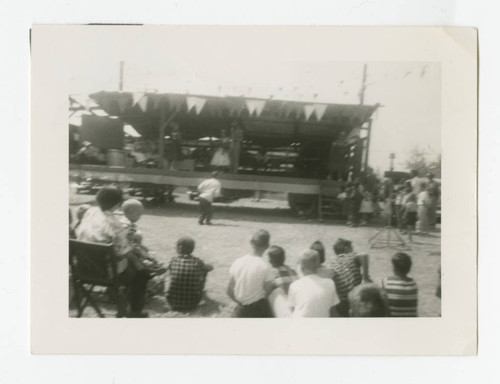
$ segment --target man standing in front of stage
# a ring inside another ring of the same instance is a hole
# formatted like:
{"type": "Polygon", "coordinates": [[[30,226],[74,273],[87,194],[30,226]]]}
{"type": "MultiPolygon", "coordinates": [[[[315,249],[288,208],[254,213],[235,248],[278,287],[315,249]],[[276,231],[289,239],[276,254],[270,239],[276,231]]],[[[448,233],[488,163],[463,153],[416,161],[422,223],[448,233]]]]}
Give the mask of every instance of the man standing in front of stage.
{"type": "Polygon", "coordinates": [[[211,173],[211,178],[204,180],[198,187],[199,197],[200,211],[199,224],[203,225],[205,221],[207,225],[211,225],[211,220],[213,213],[213,209],[212,204],[215,198],[219,197],[221,193],[221,183],[217,179],[218,173],[220,172],[216,171],[211,173]]]}

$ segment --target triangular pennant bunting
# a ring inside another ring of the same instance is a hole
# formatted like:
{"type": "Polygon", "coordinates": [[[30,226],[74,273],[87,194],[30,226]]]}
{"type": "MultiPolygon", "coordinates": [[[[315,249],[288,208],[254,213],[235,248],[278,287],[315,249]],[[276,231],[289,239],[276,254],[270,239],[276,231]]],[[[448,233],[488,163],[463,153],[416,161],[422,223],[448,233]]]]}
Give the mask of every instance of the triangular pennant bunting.
{"type": "Polygon", "coordinates": [[[145,94],[138,102],[139,107],[140,107],[143,112],[146,112],[147,108],[148,97],[145,94]]]}
{"type": "Polygon", "coordinates": [[[265,100],[249,99],[248,99],[244,102],[246,102],[246,106],[248,110],[250,115],[252,115],[255,111],[256,116],[260,116],[265,106],[266,102],[265,100]]]}
{"type": "Polygon", "coordinates": [[[312,114],[314,113],[315,109],[315,105],[305,105],[304,107],[305,119],[308,120],[309,120],[312,114]]]}
{"type": "Polygon", "coordinates": [[[188,112],[192,110],[194,107],[196,114],[199,114],[203,108],[206,102],[206,99],[199,97],[192,97],[188,96],[186,100],[187,102],[187,106],[188,112]]]}
{"type": "Polygon", "coordinates": [[[323,104],[314,104],[316,116],[318,120],[319,121],[320,121],[324,115],[326,111],[327,105],[323,104]]]}
{"type": "Polygon", "coordinates": [[[141,99],[144,95],[144,93],[135,92],[132,94],[133,98],[133,105],[136,105],[141,99]]]}

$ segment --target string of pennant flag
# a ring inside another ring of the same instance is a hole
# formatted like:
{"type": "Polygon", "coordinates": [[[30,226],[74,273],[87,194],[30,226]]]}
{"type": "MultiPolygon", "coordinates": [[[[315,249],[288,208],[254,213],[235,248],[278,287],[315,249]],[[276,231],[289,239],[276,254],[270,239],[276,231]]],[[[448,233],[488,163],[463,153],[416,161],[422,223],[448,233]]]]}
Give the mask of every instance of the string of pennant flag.
{"type": "MultiPolygon", "coordinates": [[[[306,120],[310,119],[314,113],[318,121],[321,120],[326,112],[327,106],[326,104],[315,103],[303,105],[303,110],[306,120]]],[[[262,113],[266,105],[266,100],[258,99],[245,99],[244,104],[250,115],[259,117],[262,113]]],[[[207,98],[196,96],[186,96],[185,99],[187,106],[187,111],[189,112],[193,111],[197,114],[201,113],[207,101],[207,98]]],[[[148,100],[148,95],[144,93],[132,93],[132,106],[137,105],[143,112],[147,112],[148,100]]],[[[129,102],[126,98],[118,98],[118,103],[120,111],[123,113],[127,107],[129,102]]],[[[153,108],[155,109],[159,107],[160,98],[156,97],[154,100],[153,108]]]]}

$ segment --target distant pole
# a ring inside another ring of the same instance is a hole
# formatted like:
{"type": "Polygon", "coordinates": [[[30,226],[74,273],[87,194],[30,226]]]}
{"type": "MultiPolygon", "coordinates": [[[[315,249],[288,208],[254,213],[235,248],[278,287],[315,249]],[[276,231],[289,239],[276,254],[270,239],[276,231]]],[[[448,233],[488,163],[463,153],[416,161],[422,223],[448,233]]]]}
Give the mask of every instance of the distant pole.
{"type": "Polygon", "coordinates": [[[390,159],[390,172],[392,173],[394,169],[394,164],[395,154],[393,153],[391,153],[389,157],[390,159]]]}
{"type": "Polygon", "coordinates": [[[361,88],[359,94],[360,101],[360,105],[363,105],[364,103],[364,99],[366,86],[367,70],[367,64],[364,64],[363,72],[362,83],[361,88]]]}
{"type": "Polygon", "coordinates": [[[368,121],[367,133],[366,140],[366,147],[365,151],[366,151],[365,155],[364,164],[364,171],[366,171],[368,167],[369,154],[370,140],[372,123],[372,119],[370,118],[368,121]]]}
{"type": "Polygon", "coordinates": [[[124,61],[120,61],[120,65],[119,80],[119,91],[123,91],[123,83],[124,65],[124,61]]]}

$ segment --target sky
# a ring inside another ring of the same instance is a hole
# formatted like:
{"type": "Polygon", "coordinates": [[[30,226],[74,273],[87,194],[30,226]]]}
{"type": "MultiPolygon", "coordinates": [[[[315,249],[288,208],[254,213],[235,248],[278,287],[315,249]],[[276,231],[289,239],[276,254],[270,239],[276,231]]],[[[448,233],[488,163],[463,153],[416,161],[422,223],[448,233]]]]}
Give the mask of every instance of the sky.
{"type": "Polygon", "coordinates": [[[418,148],[426,152],[429,161],[434,160],[441,151],[440,67],[438,63],[422,62],[366,62],[308,61],[297,55],[279,55],[270,50],[266,52],[253,51],[235,44],[223,44],[207,47],[200,45],[192,49],[170,40],[165,48],[152,57],[150,51],[155,47],[141,46],[101,51],[97,60],[87,56],[75,57],[70,76],[70,94],[86,94],[103,90],[118,91],[120,61],[124,61],[124,91],[150,91],[212,95],[225,95],[254,97],[347,104],[359,104],[359,91],[362,84],[363,66],[368,65],[364,104],[382,104],[373,117],[369,159],[369,165],[380,173],[389,169],[389,154],[395,153],[394,170],[403,170],[413,148],[418,148]]]}

